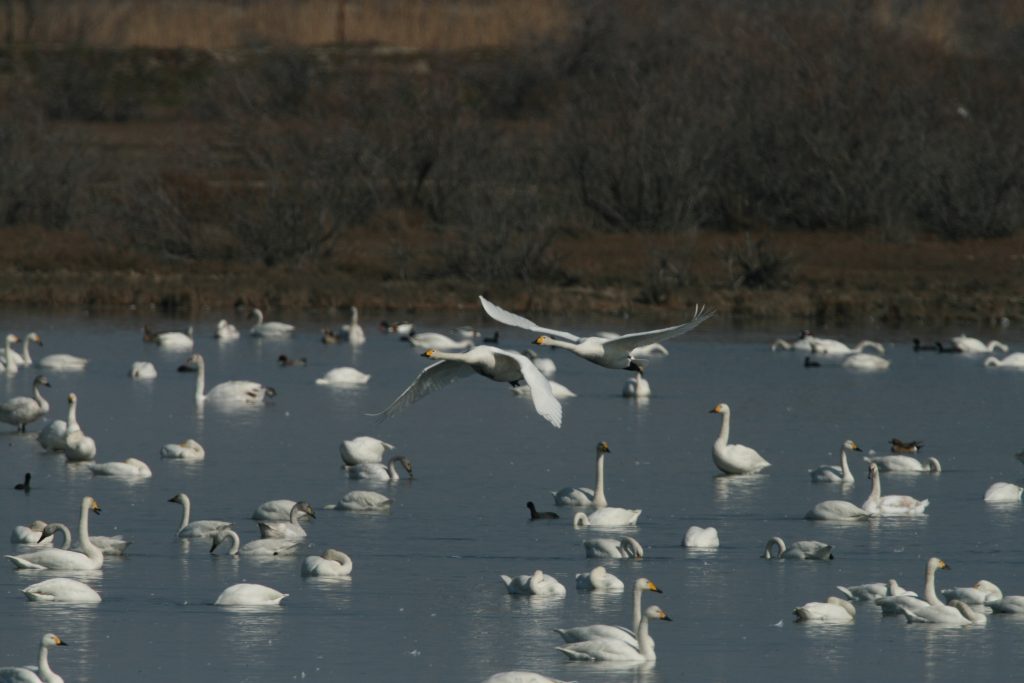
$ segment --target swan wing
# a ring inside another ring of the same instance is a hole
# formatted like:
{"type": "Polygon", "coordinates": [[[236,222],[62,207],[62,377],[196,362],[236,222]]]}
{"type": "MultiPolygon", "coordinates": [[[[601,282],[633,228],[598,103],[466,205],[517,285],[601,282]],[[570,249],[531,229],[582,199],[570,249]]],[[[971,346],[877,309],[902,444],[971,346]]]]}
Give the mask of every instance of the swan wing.
{"type": "Polygon", "coordinates": [[[579,343],[581,338],[571,333],[540,326],[526,318],[503,309],[489,301],[482,296],[478,297],[486,313],[495,320],[504,324],[568,340],[574,343],[579,343]]]}
{"type": "Polygon", "coordinates": [[[607,341],[603,344],[607,349],[627,354],[635,348],[669,339],[687,333],[715,315],[715,310],[699,305],[695,310],[693,318],[688,322],[671,327],[627,334],[607,341]]]}
{"type": "Polygon", "coordinates": [[[443,360],[429,366],[419,373],[411,385],[383,411],[376,413],[371,413],[370,416],[386,419],[404,410],[425,396],[445,387],[459,379],[469,376],[475,373],[472,367],[464,363],[455,361],[443,360]]]}
{"type": "Polygon", "coordinates": [[[562,409],[561,405],[554,395],[551,385],[541,372],[528,358],[519,353],[501,350],[494,348],[494,353],[513,359],[518,365],[524,379],[530,388],[530,395],[537,413],[557,428],[561,427],[562,415],[562,409]]]}

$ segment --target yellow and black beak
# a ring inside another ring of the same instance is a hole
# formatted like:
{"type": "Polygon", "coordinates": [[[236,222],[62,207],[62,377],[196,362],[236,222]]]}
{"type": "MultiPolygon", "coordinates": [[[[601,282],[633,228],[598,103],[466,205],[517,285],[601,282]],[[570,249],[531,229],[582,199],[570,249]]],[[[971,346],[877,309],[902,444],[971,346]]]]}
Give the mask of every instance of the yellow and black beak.
{"type": "Polygon", "coordinates": [[[422,356],[427,357],[431,357],[435,354],[435,350],[433,349],[427,349],[422,355],[422,356]]]}

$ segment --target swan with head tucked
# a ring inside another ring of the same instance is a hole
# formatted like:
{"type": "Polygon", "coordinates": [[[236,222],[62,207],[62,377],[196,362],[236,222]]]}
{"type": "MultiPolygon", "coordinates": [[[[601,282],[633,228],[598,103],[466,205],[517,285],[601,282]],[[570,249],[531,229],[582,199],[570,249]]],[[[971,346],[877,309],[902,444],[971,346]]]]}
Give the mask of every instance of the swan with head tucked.
{"type": "Polygon", "coordinates": [[[98,603],[102,601],[100,594],[83,582],[68,578],[53,578],[27,586],[21,591],[29,601],[42,602],[85,603],[98,603]]]}
{"type": "Polygon", "coordinates": [[[156,334],[154,340],[157,345],[168,351],[183,352],[191,351],[194,346],[194,330],[192,326],[189,326],[186,332],[173,331],[156,334]]]}
{"type": "Polygon", "coordinates": [[[643,510],[614,507],[603,507],[595,510],[589,514],[580,511],[576,512],[573,518],[573,527],[578,528],[591,526],[598,527],[613,527],[634,526],[643,510]]]}
{"type": "Polygon", "coordinates": [[[238,380],[223,382],[212,387],[208,393],[204,393],[205,385],[205,362],[201,354],[193,354],[188,360],[188,364],[196,367],[197,371],[195,397],[196,403],[202,403],[206,401],[226,403],[237,403],[260,404],[268,397],[275,395],[274,389],[265,386],[257,382],[252,381],[238,380]]]}
{"type": "Polygon", "coordinates": [[[342,577],[349,576],[354,568],[351,558],[345,553],[335,549],[327,549],[319,556],[307,556],[304,560],[301,567],[301,575],[307,577],[342,577]]]}
{"type": "Polygon", "coordinates": [[[157,378],[158,374],[156,367],[152,362],[146,361],[135,361],[132,365],[129,371],[129,376],[135,380],[149,380],[157,378]]]}
{"type": "Polygon", "coordinates": [[[367,384],[371,377],[371,375],[360,371],[355,368],[346,366],[331,369],[321,377],[316,379],[315,383],[319,385],[336,386],[355,386],[367,384]]]}
{"type": "Polygon", "coordinates": [[[399,464],[408,474],[410,479],[414,478],[411,460],[404,456],[392,456],[386,465],[382,463],[363,463],[356,465],[346,465],[345,469],[351,479],[363,479],[379,481],[396,481],[400,479],[398,468],[399,464]]]}
{"type": "Polygon", "coordinates": [[[1017,502],[1021,501],[1024,488],[1016,484],[1005,482],[996,482],[989,486],[984,495],[984,502],[1017,502]]]}
{"type": "Polygon", "coordinates": [[[833,546],[819,541],[796,541],[788,548],[782,538],[777,536],[767,540],[762,556],[765,559],[821,560],[833,560],[833,546]],[[777,552],[772,553],[773,547],[777,552]]]}
{"type": "Polygon", "coordinates": [[[889,360],[873,354],[865,353],[855,353],[845,357],[841,364],[843,368],[860,371],[882,371],[888,369],[892,363],[889,360]]]}
{"type": "Polygon", "coordinates": [[[948,604],[953,600],[959,600],[971,606],[984,606],[991,602],[1003,598],[1003,592],[998,586],[990,581],[982,579],[970,587],[957,587],[941,590],[941,599],[948,604]]]}
{"type": "Polygon", "coordinates": [[[44,357],[36,363],[37,367],[44,369],[59,371],[80,371],[85,369],[89,361],[85,358],[76,356],[69,354],[52,354],[44,357]]]}
{"type": "Polygon", "coordinates": [[[618,539],[604,538],[590,539],[583,541],[586,558],[640,559],[644,557],[643,547],[636,539],[630,536],[623,536],[618,539]]]}
{"type": "Polygon", "coordinates": [[[64,440],[64,446],[63,451],[67,460],[73,462],[93,461],[96,455],[96,445],[94,440],[83,432],[77,420],[77,406],[78,402],[77,395],[73,392],[68,395],[69,409],[68,413],[67,430],[64,440]]]}
{"type": "Polygon", "coordinates": [[[224,528],[213,535],[212,545],[209,552],[213,554],[220,545],[227,540],[231,541],[228,551],[228,555],[235,556],[240,554],[263,557],[280,556],[288,556],[298,554],[302,549],[303,543],[301,539],[272,538],[260,538],[241,545],[240,539],[237,533],[229,528],[224,528]]]}
{"type": "Polygon", "coordinates": [[[606,368],[636,370],[641,366],[634,357],[634,350],[638,347],[667,340],[691,331],[715,314],[715,310],[697,306],[692,319],[688,322],[671,327],[622,335],[610,339],[597,336],[581,337],[568,332],[542,327],[524,317],[504,310],[480,295],[479,299],[486,313],[498,322],[542,334],[533,343],[539,345],[565,349],[586,360],[606,368]]]}
{"type": "Polygon", "coordinates": [[[231,526],[230,522],[211,520],[198,520],[190,522],[191,504],[190,498],[183,492],[177,494],[168,500],[168,502],[177,503],[183,506],[181,522],[176,535],[180,538],[211,538],[219,532],[231,526]]]}
{"type": "Polygon", "coordinates": [[[654,661],[656,657],[653,640],[649,634],[649,623],[651,619],[671,621],[670,617],[658,606],[650,606],[644,612],[636,636],[637,643],[635,646],[622,640],[602,638],[571,643],[555,648],[568,656],[570,660],[585,661],[604,661],[635,662],[654,661]]]}
{"type": "Polygon", "coordinates": [[[638,645],[636,634],[641,624],[643,608],[643,593],[649,592],[663,593],[650,579],[640,577],[633,582],[632,603],[632,616],[631,629],[620,626],[597,624],[562,629],[558,628],[554,629],[567,643],[579,642],[601,638],[621,640],[635,647],[638,645]]]}
{"type": "Polygon", "coordinates": [[[597,508],[608,507],[604,489],[604,456],[611,452],[606,440],[597,443],[595,489],[580,487],[565,487],[556,492],[552,492],[555,504],[561,506],[593,506],[597,508]]]}
{"type": "Polygon", "coordinates": [[[895,579],[890,579],[887,583],[879,582],[850,586],[836,586],[837,590],[847,596],[850,600],[859,601],[868,601],[873,602],[877,599],[882,597],[889,596],[908,595],[912,597],[918,596],[915,592],[908,591],[900,586],[895,579]]]}
{"type": "Polygon", "coordinates": [[[826,338],[820,338],[812,336],[808,338],[809,349],[812,353],[832,355],[846,355],[859,354],[863,352],[867,349],[872,349],[881,354],[885,354],[885,348],[881,343],[869,340],[862,340],[852,348],[840,341],[826,338]]]}
{"type": "Polygon", "coordinates": [[[640,398],[648,398],[652,394],[649,382],[643,377],[644,371],[641,365],[633,377],[627,380],[623,387],[622,394],[625,397],[640,398]]]}
{"type": "Polygon", "coordinates": [[[205,450],[202,445],[193,439],[189,438],[180,443],[165,444],[161,449],[160,454],[162,458],[172,459],[189,460],[195,461],[205,459],[205,450]]]}
{"type": "Polygon", "coordinates": [[[53,548],[7,557],[19,569],[76,570],[94,570],[102,568],[104,561],[104,556],[101,550],[92,543],[88,530],[88,515],[90,511],[99,514],[101,506],[90,496],[86,496],[82,499],[79,523],[79,540],[82,552],[53,548]]]}
{"type": "MultiPolygon", "coordinates": [[[[112,536],[96,536],[90,534],[90,540],[93,545],[100,549],[104,556],[123,556],[131,542],[125,539],[122,535],[112,536]]],[[[58,522],[45,525],[40,542],[52,540],[58,532],[63,534],[63,540],[60,546],[61,549],[82,552],[81,544],[76,544],[72,548],[72,536],[69,528],[63,524],[58,522]]]]}
{"type": "Polygon", "coordinates": [[[606,591],[610,592],[621,591],[624,589],[624,584],[619,578],[608,572],[604,566],[598,565],[588,572],[578,573],[575,576],[575,583],[577,590],[600,591],[606,591]]]}
{"type": "Polygon", "coordinates": [[[729,406],[721,402],[708,412],[720,414],[722,418],[720,434],[714,443],[712,451],[714,464],[725,474],[749,474],[756,473],[770,466],[769,462],[762,457],[757,451],[744,445],[728,443],[730,433],[731,411],[729,406]]]}
{"type": "Polygon", "coordinates": [[[234,341],[240,338],[240,334],[236,326],[224,319],[220,319],[217,324],[214,336],[222,342],[227,342],[234,341]]]}
{"type": "Polygon", "coordinates": [[[875,604],[881,608],[883,616],[893,616],[901,614],[904,608],[916,611],[932,606],[943,606],[938,597],[935,586],[935,574],[938,569],[949,570],[950,566],[942,559],[935,557],[930,557],[926,565],[926,576],[924,592],[924,599],[919,599],[912,591],[897,595],[889,595],[875,599],[875,604]]]}
{"type": "Polygon", "coordinates": [[[291,508],[288,521],[260,521],[258,524],[262,538],[280,538],[298,540],[306,538],[307,532],[299,523],[300,518],[304,516],[315,518],[315,514],[308,502],[298,501],[291,508]]]}
{"type": "Polygon", "coordinates": [[[36,520],[26,525],[18,525],[13,528],[10,538],[11,544],[26,545],[34,545],[41,542],[52,545],[52,538],[49,538],[41,540],[42,533],[48,524],[42,520],[36,520]]]}
{"type": "Polygon", "coordinates": [[[688,548],[709,549],[718,548],[720,544],[718,532],[716,528],[712,527],[702,528],[698,526],[690,526],[685,533],[682,545],[688,548]]]}
{"type": "Polygon", "coordinates": [[[520,595],[553,596],[561,597],[566,595],[566,588],[552,576],[544,574],[541,570],[537,570],[531,575],[520,575],[514,578],[506,575],[500,576],[509,594],[520,595]]]}
{"type": "Polygon", "coordinates": [[[1011,595],[989,600],[986,604],[994,613],[1017,614],[1024,614],[1024,596],[1018,595],[1011,595]]]}
{"type": "Polygon", "coordinates": [[[110,476],[139,479],[152,477],[152,471],[146,463],[136,458],[128,458],[124,461],[117,461],[102,463],[89,463],[88,467],[94,475],[103,476],[110,476]]]}
{"type": "Polygon", "coordinates": [[[213,604],[220,606],[277,606],[289,594],[280,592],[264,585],[249,583],[241,583],[230,586],[222,591],[213,604]]]}
{"type": "Polygon", "coordinates": [[[910,496],[902,495],[895,495],[881,496],[879,467],[872,462],[869,466],[869,478],[872,482],[872,493],[861,507],[870,514],[880,516],[900,516],[923,515],[929,504],[929,500],[918,500],[910,496]]]}
{"type": "Polygon", "coordinates": [[[343,440],[339,450],[343,462],[347,465],[356,465],[362,463],[377,463],[382,462],[384,453],[394,449],[396,446],[371,436],[360,436],[347,440],[343,440]]]}
{"type": "Polygon", "coordinates": [[[494,674],[483,681],[483,683],[568,683],[568,682],[548,677],[534,672],[524,671],[507,671],[494,674]]]}
{"type": "Polygon", "coordinates": [[[1024,353],[1020,352],[1016,352],[1006,356],[1001,360],[993,356],[987,357],[983,363],[984,367],[1004,367],[1012,369],[1024,369],[1024,353]]]}
{"type": "Polygon", "coordinates": [[[33,396],[29,397],[21,396],[14,397],[0,404],[0,421],[17,426],[17,432],[25,432],[27,424],[39,419],[49,412],[49,404],[41,393],[40,386],[50,386],[48,379],[42,375],[38,375],[33,382],[33,396]]]}
{"type": "Polygon", "coordinates": [[[9,667],[0,667],[0,683],[64,683],[62,678],[51,669],[48,662],[48,648],[56,646],[64,646],[68,644],[55,634],[47,633],[42,637],[38,654],[38,661],[36,666],[9,667]]]}
{"type": "Polygon", "coordinates": [[[385,511],[389,510],[392,503],[391,499],[377,492],[364,490],[349,491],[335,504],[326,505],[323,509],[334,509],[358,512],[366,512],[385,511]]]}
{"type": "Polygon", "coordinates": [[[837,624],[842,623],[849,623],[854,621],[856,610],[851,602],[835,597],[829,597],[826,602],[810,602],[794,609],[793,612],[797,617],[796,621],[808,621],[837,624]]]}
{"type": "Polygon", "coordinates": [[[941,465],[938,459],[933,457],[929,458],[927,462],[922,462],[911,456],[898,454],[890,454],[881,456],[865,456],[863,461],[876,464],[880,471],[896,473],[941,473],[941,465]]]}
{"type": "Polygon", "coordinates": [[[427,395],[445,387],[460,379],[476,374],[497,382],[507,382],[514,386],[524,381],[530,386],[533,405],[538,414],[557,428],[561,426],[562,408],[552,391],[549,382],[533,364],[522,354],[489,346],[478,346],[461,353],[453,353],[430,349],[424,352],[424,356],[438,360],[419,373],[413,383],[383,411],[375,414],[383,419],[395,415],[427,395]]]}
{"type": "Polygon", "coordinates": [[[971,337],[962,334],[951,339],[952,346],[960,352],[966,354],[972,354],[993,353],[999,351],[1005,353],[1009,350],[1007,345],[997,340],[990,340],[987,344],[980,339],[971,337]]]}
{"type": "Polygon", "coordinates": [[[809,471],[811,481],[815,483],[853,483],[855,479],[853,474],[849,467],[848,461],[847,450],[856,451],[861,451],[858,445],[852,440],[846,440],[842,445],[840,449],[840,462],[838,466],[834,465],[823,465],[809,471]]]}
{"type": "Polygon", "coordinates": [[[264,316],[261,310],[257,308],[253,308],[250,317],[256,318],[256,322],[250,329],[250,335],[258,337],[275,338],[280,338],[290,336],[295,329],[293,325],[276,321],[272,321],[264,322],[264,316]]]}

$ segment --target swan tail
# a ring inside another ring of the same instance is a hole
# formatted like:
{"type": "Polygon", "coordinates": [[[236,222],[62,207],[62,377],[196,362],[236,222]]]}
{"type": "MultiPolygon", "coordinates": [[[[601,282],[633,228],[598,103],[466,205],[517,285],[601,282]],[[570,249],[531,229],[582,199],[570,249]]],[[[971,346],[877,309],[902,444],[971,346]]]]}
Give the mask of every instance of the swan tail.
{"type": "Polygon", "coordinates": [[[847,587],[843,586],[836,586],[837,590],[845,595],[848,599],[853,600],[854,596],[852,592],[847,587]]]}
{"type": "Polygon", "coordinates": [[[510,586],[512,582],[512,578],[506,575],[500,575],[501,580],[502,580],[506,587],[510,586]]]}
{"type": "Polygon", "coordinates": [[[17,556],[5,555],[5,557],[11,561],[17,569],[45,569],[46,567],[23,559],[17,556]]]}

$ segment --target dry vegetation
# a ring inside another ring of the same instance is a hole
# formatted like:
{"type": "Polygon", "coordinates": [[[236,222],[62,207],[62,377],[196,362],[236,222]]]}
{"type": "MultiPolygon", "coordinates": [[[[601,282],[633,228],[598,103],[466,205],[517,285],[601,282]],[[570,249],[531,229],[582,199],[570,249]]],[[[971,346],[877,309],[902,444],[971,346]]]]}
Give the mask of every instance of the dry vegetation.
{"type": "Polygon", "coordinates": [[[687,301],[706,300],[738,316],[790,316],[823,321],[1023,318],[1024,202],[1024,11],[1013,1],[974,4],[955,0],[603,2],[536,0],[329,2],[325,0],[0,0],[0,173],[1,301],[189,307],[271,300],[279,305],[330,307],[354,301],[381,308],[458,307],[479,291],[497,292],[529,308],[633,310],[670,317],[687,301]]]}

